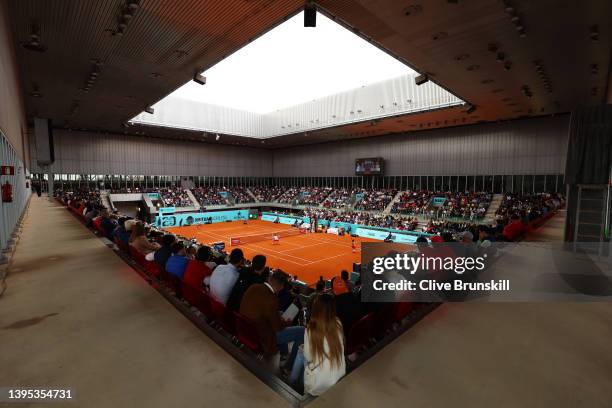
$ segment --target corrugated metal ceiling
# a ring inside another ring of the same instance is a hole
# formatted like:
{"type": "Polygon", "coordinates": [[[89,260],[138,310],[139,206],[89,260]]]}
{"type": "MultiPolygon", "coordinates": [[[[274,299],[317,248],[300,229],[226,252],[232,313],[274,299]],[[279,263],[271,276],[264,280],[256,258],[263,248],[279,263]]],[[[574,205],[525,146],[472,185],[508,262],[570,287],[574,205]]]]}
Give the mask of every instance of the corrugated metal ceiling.
{"type": "MultiPolygon", "coordinates": [[[[478,106],[478,111],[469,115],[456,109],[432,114],[436,121],[420,115],[407,117],[401,122],[383,121],[366,130],[371,134],[449,126],[456,122],[465,123],[511,119],[522,116],[550,114],[569,111],[577,107],[605,102],[611,52],[612,2],[608,0],[537,0],[476,0],[452,2],[445,0],[317,0],[323,12],[400,58],[421,72],[429,72],[434,80],[461,98],[478,106]],[[528,86],[532,97],[525,96],[523,86],[528,86]],[[519,37],[518,25],[522,26],[526,36],[519,37]],[[593,29],[598,33],[596,42],[590,38],[593,29]]],[[[127,0],[2,0],[9,11],[29,118],[36,116],[51,118],[56,126],[123,132],[122,123],[165,96],[190,79],[197,69],[206,69],[300,10],[305,3],[301,0],[141,0],[123,35],[113,35],[127,0]],[[34,25],[39,27],[41,42],[47,49],[42,53],[27,50],[20,45],[27,41],[34,25]],[[100,74],[89,92],[81,91],[94,67],[93,60],[101,61],[100,74]]],[[[324,141],[344,137],[357,137],[352,126],[319,132],[310,139],[324,141]]],[[[161,137],[191,138],[190,133],[144,129],[137,130],[161,137]]],[[[303,143],[304,135],[283,137],[269,145],[277,146],[303,143]]],[[[230,143],[260,144],[245,138],[234,140],[230,143]]]]}

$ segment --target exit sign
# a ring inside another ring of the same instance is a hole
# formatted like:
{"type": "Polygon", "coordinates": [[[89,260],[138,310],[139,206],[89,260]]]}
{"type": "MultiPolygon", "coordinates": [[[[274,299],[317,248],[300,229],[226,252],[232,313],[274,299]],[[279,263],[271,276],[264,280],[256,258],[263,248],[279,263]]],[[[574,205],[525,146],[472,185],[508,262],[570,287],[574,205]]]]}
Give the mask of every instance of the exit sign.
{"type": "Polygon", "coordinates": [[[14,166],[1,166],[1,174],[6,176],[13,175],[14,175],[14,166]]]}

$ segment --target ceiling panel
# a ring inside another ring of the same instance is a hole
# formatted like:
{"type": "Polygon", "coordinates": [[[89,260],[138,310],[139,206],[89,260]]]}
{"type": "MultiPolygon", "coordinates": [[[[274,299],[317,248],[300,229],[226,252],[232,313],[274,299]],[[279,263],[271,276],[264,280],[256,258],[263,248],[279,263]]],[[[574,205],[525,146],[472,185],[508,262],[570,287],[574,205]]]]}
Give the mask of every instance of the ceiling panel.
{"type": "MultiPolygon", "coordinates": [[[[273,148],[293,144],[312,143],[489,121],[567,112],[577,107],[603,103],[608,85],[611,52],[612,0],[456,0],[317,0],[320,11],[422,72],[428,73],[435,82],[478,108],[471,115],[458,108],[340,127],[310,133],[282,136],[265,142],[222,136],[222,143],[239,143],[273,148]],[[519,36],[518,25],[523,26],[525,37],[519,36]],[[593,30],[597,31],[597,41],[590,38],[593,30]],[[524,86],[528,86],[530,97],[525,95],[524,86]]],[[[138,127],[123,129],[123,123],[188,81],[198,69],[206,69],[299,11],[304,6],[304,0],[139,0],[122,35],[116,33],[130,0],[1,0],[9,12],[29,119],[35,116],[51,118],[55,126],[106,132],[126,132],[151,136],[209,141],[204,134],[185,131],[138,127]],[[39,33],[44,52],[31,51],[22,47],[34,29],[39,33]],[[83,90],[92,71],[98,69],[100,74],[88,93],[83,90]]]]}

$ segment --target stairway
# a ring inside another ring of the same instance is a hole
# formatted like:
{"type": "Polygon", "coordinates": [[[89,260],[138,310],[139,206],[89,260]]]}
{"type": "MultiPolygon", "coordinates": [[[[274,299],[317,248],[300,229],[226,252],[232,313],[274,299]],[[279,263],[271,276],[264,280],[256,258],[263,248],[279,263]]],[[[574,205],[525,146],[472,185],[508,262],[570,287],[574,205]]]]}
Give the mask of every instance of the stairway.
{"type": "Polygon", "coordinates": [[[107,208],[109,212],[113,212],[113,207],[110,201],[110,199],[109,194],[110,196],[109,190],[100,190],[100,197],[101,201],[105,208],[107,208]]]}
{"type": "Polygon", "coordinates": [[[486,224],[493,223],[495,220],[495,215],[501,204],[503,200],[503,194],[494,194],[491,202],[486,212],[482,221],[486,224]]]}
{"type": "Polygon", "coordinates": [[[198,201],[190,189],[185,189],[185,191],[191,201],[192,201],[193,205],[196,209],[200,209],[201,207],[200,203],[198,201]]]}
{"type": "Polygon", "coordinates": [[[246,192],[252,197],[255,202],[259,202],[259,201],[256,197],[250,190],[249,188],[245,188],[246,192]]]}
{"type": "Polygon", "coordinates": [[[610,245],[609,241],[610,191],[608,185],[578,185],[577,203],[574,213],[573,249],[586,253],[595,254],[602,256],[609,256],[610,245]]]}
{"type": "Polygon", "coordinates": [[[425,218],[423,217],[418,217],[418,224],[415,230],[416,231],[423,231],[424,228],[428,225],[429,221],[425,220],[425,218]]]}
{"type": "Polygon", "coordinates": [[[356,193],[353,192],[347,204],[348,204],[345,208],[349,211],[351,211],[355,209],[355,205],[357,204],[356,193]]]}
{"type": "Polygon", "coordinates": [[[393,206],[399,199],[404,192],[404,191],[399,190],[397,193],[394,197],[382,212],[384,214],[388,214],[390,213],[393,206]]]}

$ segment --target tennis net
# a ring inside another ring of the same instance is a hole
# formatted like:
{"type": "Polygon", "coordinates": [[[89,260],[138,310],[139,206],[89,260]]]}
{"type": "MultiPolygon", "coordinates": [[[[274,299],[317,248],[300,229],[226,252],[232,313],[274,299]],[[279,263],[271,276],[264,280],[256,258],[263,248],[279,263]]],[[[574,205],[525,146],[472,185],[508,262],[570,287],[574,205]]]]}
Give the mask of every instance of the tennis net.
{"type": "Polygon", "coordinates": [[[277,236],[278,238],[294,236],[301,234],[305,234],[307,229],[295,228],[285,230],[266,233],[246,235],[234,237],[230,237],[230,244],[233,246],[258,242],[269,240],[270,242],[273,238],[273,236],[277,236]]]}

